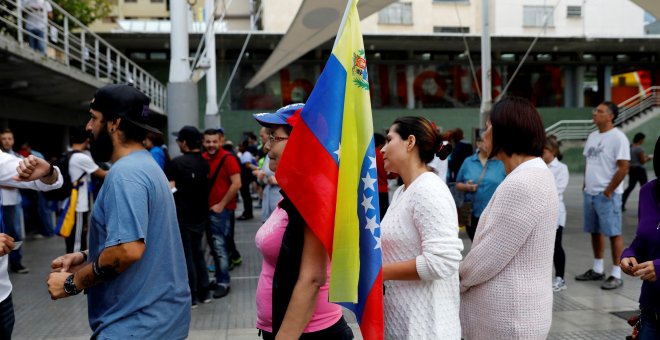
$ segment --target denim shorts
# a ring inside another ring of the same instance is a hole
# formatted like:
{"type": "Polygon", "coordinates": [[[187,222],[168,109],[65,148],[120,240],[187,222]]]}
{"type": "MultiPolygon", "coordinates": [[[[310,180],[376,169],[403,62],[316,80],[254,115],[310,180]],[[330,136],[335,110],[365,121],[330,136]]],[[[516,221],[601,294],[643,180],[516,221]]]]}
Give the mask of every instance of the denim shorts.
{"type": "Polygon", "coordinates": [[[608,237],[618,236],[621,235],[622,216],[621,215],[621,201],[622,195],[617,193],[613,193],[611,198],[607,198],[603,193],[593,195],[583,192],[584,200],[584,231],[588,233],[600,233],[608,237]]]}

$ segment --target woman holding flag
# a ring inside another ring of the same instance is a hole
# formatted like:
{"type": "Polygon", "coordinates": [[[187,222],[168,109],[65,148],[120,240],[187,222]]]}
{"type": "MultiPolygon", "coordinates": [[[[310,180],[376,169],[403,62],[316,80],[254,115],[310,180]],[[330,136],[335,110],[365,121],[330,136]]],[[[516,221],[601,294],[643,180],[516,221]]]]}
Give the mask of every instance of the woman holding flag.
{"type": "MultiPolygon", "coordinates": [[[[256,292],[257,316],[257,326],[263,339],[353,339],[352,331],[342,316],[342,310],[339,305],[328,302],[328,278],[330,271],[330,262],[324,246],[307,225],[294,205],[283,192],[283,198],[271,215],[257,232],[255,239],[256,244],[263,257],[262,268],[256,292]]],[[[273,113],[254,114],[254,118],[263,126],[269,129],[268,142],[264,145],[270,159],[269,170],[276,171],[290,134],[304,104],[293,104],[282,108],[273,113]]]]}
{"type": "Polygon", "coordinates": [[[391,203],[381,224],[382,232],[383,276],[385,282],[384,311],[385,339],[461,339],[461,330],[459,316],[459,282],[458,271],[463,243],[458,237],[457,215],[453,199],[447,185],[426,166],[437,155],[442,154],[442,138],[429,120],[421,117],[405,117],[396,119],[389,130],[386,144],[381,150],[386,170],[400,175],[404,183],[394,194],[391,203]]]}

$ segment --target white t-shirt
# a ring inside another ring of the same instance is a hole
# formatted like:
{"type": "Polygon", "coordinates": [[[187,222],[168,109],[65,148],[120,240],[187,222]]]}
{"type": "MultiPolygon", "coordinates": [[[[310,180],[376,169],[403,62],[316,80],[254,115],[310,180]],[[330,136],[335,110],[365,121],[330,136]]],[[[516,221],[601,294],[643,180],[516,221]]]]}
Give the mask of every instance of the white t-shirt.
{"type": "Polygon", "coordinates": [[[554,177],[558,195],[559,201],[559,209],[558,226],[566,227],[566,221],[567,215],[565,205],[563,199],[563,193],[567,187],[569,180],[569,172],[567,166],[556,158],[554,158],[552,162],[548,164],[548,167],[552,173],[554,177]]]}
{"type": "Polygon", "coordinates": [[[27,13],[26,18],[26,29],[35,29],[45,31],[47,26],[48,13],[53,11],[51,4],[45,0],[28,0],[23,3],[27,13]]]}
{"type": "Polygon", "coordinates": [[[241,164],[245,164],[250,163],[255,164],[256,162],[256,158],[248,151],[246,151],[242,153],[241,154],[239,158],[240,158],[241,164]]]}
{"type": "MultiPolygon", "coordinates": [[[[22,201],[21,195],[18,189],[5,188],[1,189],[1,194],[2,206],[10,206],[19,205],[22,201]]],[[[9,151],[11,152],[4,153],[5,155],[19,159],[23,158],[13,151],[9,151]]]]}
{"type": "Polygon", "coordinates": [[[427,165],[432,168],[434,173],[444,182],[446,183],[447,179],[448,165],[448,159],[442,160],[437,156],[434,156],[434,159],[430,162],[427,165]]]}
{"type": "Polygon", "coordinates": [[[88,197],[89,195],[88,184],[91,179],[90,175],[99,169],[98,165],[93,160],[90,156],[82,152],[79,152],[72,154],[69,163],[69,173],[72,183],[74,182],[84,174],[87,174],[82,178],[83,183],[79,188],[76,208],[76,212],[85,212],[89,211],[89,202],[88,197]]]}
{"type": "MultiPolygon", "coordinates": [[[[585,145],[583,154],[586,158],[585,179],[585,192],[591,195],[596,195],[605,191],[617,170],[617,160],[630,160],[630,152],[628,139],[617,127],[602,133],[595,131],[590,134],[585,145]]],[[[619,194],[623,193],[623,182],[621,182],[614,192],[619,194]]]]}

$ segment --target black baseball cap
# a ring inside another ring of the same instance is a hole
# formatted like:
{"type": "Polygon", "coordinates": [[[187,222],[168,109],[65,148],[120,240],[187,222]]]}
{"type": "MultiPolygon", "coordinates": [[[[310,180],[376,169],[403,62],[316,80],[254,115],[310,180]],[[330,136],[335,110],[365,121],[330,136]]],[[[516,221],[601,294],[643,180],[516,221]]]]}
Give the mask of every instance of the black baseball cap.
{"type": "Polygon", "coordinates": [[[131,85],[123,84],[112,84],[100,88],[95,94],[90,105],[91,109],[101,112],[106,119],[122,118],[148,131],[161,134],[159,130],[147,124],[150,111],[149,106],[150,102],[150,98],[140,91],[131,85]]]}
{"type": "Polygon", "coordinates": [[[177,137],[177,141],[186,141],[190,145],[196,145],[200,143],[202,139],[202,135],[196,127],[187,125],[183,127],[177,132],[172,133],[173,136],[177,137]]]}

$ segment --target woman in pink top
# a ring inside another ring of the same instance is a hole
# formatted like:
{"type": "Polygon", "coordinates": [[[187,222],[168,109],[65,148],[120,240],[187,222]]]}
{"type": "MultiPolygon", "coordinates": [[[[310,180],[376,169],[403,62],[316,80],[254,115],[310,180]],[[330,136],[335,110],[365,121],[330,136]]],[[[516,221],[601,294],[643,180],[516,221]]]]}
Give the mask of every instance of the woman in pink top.
{"type": "MultiPolygon", "coordinates": [[[[342,310],[339,305],[328,302],[328,278],[330,271],[330,260],[321,242],[308,227],[292,203],[283,192],[283,199],[258,231],[255,239],[256,245],[263,257],[262,268],[256,292],[257,326],[263,339],[353,339],[353,334],[342,315],[342,310]]],[[[265,146],[270,159],[269,168],[275,172],[281,156],[286,146],[295,118],[303,108],[303,104],[293,104],[280,109],[274,113],[255,114],[254,118],[262,125],[269,129],[269,139],[265,146]]]]}

